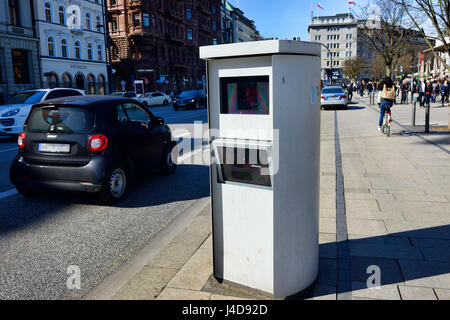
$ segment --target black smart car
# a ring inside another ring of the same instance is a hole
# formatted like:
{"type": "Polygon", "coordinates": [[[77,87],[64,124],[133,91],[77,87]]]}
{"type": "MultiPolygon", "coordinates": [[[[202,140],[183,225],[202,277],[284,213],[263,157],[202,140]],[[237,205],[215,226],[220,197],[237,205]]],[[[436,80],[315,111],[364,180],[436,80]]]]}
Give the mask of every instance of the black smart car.
{"type": "Polygon", "coordinates": [[[10,171],[10,179],[20,194],[31,196],[42,190],[52,189],[98,193],[101,201],[107,203],[115,203],[123,198],[132,176],[141,176],[145,173],[157,171],[167,175],[175,171],[176,142],[172,140],[171,131],[164,123],[163,119],[155,116],[134,99],[115,97],[86,96],[55,99],[34,105],[18,139],[19,152],[12,164],[10,171]]]}
{"type": "Polygon", "coordinates": [[[207,103],[207,99],[206,94],[203,90],[191,90],[187,91],[184,91],[178,96],[174,99],[173,103],[173,107],[175,111],[177,111],[182,108],[197,109],[201,107],[206,107],[207,103]]]}

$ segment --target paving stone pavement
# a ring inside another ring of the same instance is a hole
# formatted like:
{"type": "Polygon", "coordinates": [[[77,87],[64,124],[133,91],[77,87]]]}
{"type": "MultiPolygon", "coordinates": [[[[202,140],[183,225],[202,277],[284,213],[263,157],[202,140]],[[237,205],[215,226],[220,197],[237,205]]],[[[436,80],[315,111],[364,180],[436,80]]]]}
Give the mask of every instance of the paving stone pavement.
{"type": "MultiPolygon", "coordinates": [[[[346,110],[322,110],[321,140],[320,249],[319,275],[308,299],[321,300],[349,299],[360,300],[374,299],[405,300],[450,300],[450,134],[426,134],[417,133],[421,130],[409,127],[411,105],[396,105],[393,109],[392,137],[386,138],[377,131],[378,110],[376,106],[369,106],[367,98],[361,100],[357,98],[346,110]],[[337,241],[342,235],[336,226],[340,219],[336,214],[337,202],[344,206],[348,239],[345,243],[337,241]],[[335,120],[338,128],[340,156],[342,161],[343,184],[336,183],[336,153],[335,120]],[[376,288],[368,288],[368,284],[375,284],[378,270],[380,285],[376,288]],[[336,192],[342,187],[344,199],[337,201],[336,192]]],[[[117,299],[239,299],[243,297],[225,290],[220,294],[208,291],[206,285],[212,274],[212,250],[211,245],[209,207],[206,207],[199,215],[167,248],[162,250],[157,260],[151,262],[116,294],[117,299]]],[[[447,124],[449,108],[431,108],[431,124],[443,126],[447,124]]],[[[421,125],[425,110],[417,108],[417,124],[421,125]]]]}

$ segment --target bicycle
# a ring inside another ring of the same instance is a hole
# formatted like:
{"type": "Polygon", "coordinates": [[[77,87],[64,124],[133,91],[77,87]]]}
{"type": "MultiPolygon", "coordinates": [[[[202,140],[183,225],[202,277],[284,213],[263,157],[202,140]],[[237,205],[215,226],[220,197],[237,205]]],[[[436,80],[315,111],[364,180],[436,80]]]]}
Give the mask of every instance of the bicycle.
{"type": "Polygon", "coordinates": [[[385,134],[388,138],[390,135],[390,131],[392,119],[391,113],[391,109],[387,107],[384,114],[383,123],[381,129],[382,133],[385,134]]]}

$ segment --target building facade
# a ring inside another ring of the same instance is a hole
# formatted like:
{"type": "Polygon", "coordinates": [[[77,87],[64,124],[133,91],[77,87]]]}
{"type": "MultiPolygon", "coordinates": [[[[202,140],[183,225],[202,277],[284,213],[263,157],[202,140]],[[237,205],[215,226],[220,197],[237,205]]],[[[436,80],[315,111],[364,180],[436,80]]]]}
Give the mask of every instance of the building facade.
{"type": "Polygon", "coordinates": [[[35,23],[40,43],[41,80],[43,88],[62,87],[71,87],[83,90],[88,94],[107,94],[107,74],[105,36],[103,23],[104,19],[104,9],[102,0],[35,0],[35,23]]]}
{"type": "Polygon", "coordinates": [[[263,40],[263,37],[259,33],[255,25],[254,21],[249,19],[245,16],[243,11],[235,7],[225,0],[221,0],[221,23],[222,43],[232,43],[263,40]]]}
{"type": "Polygon", "coordinates": [[[0,0],[0,103],[12,95],[15,91],[40,87],[38,50],[39,44],[34,28],[33,6],[34,6],[33,0],[0,0]]]}
{"type": "MultiPolygon", "coordinates": [[[[342,78],[343,61],[357,57],[362,59],[362,67],[358,80],[365,79],[372,79],[373,63],[380,63],[376,61],[377,53],[369,45],[361,21],[356,20],[352,14],[346,13],[332,16],[326,16],[312,17],[312,21],[308,28],[310,41],[319,42],[323,45],[322,52],[321,75],[323,81],[327,78],[326,74],[332,71],[333,75],[333,80],[338,80],[342,78]]],[[[425,42],[416,31],[408,29],[402,29],[408,36],[407,45],[403,48],[402,59],[398,63],[397,69],[393,70],[394,75],[406,74],[411,73],[414,69],[415,62],[414,61],[420,51],[427,47],[425,42]]],[[[368,20],[370,28],[381,28],[379,21],[368,20]]]]}
{"type": "Polygon", "coordinates": [[[205,87],[205,62],[199,59],[199,46],[216,44],[220,43],[220,0],[133,0],[108,0],[109,25],[114,81],[114,87],[115,91],[129,90],[136,91],[136,81],[143,82],[145,91],[167,91],[173,90],[180,91],[186,89],[205,87]]]}
{"type": "MultiPolygon", "coordinates": [[[[358,24],[355,18],[350,14],[339,14],[332,16],[327,16],[313,17],[312,22],[309,26],[309,40],[323,44],[321,57],[321,77],[323,81],[326,77],[326,73],[333,69],[333,79],[338,79],[342,77],[342,68],[344,60],[351,58],[355,58],[359,55],[358,48],[358,24]]],[[[372,53],[366,53],[367,56],[372,53]]]]}

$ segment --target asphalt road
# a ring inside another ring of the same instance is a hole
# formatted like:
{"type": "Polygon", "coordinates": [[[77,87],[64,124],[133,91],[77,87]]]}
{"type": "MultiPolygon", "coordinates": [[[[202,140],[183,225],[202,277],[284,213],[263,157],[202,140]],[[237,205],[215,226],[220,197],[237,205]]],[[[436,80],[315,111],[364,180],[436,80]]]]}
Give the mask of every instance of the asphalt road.
{"type": "MultiPolygon", "coordinates": [[[[9,179],[9,166],[17,152],[15,139],[0,138],[0,299],[76,299],[81,298],[121,265],[196,200],[209,195],[208,168],[202,165],[179,164],[175,174],[168,177],[157,176],[146,179],[131,187],[126,199],[117,206],[100,206],[91,195],[48,192],[35,199],[27,199],[15,193],[9,179]],[[68,267],[73,265],[79,267],[81,272],[81,289],[68,289],[66,284],[69,276],[68,267]]],[[[175,112],[170,106],[149,108],[153,113],[165,119],[173,131],[182,128],[192,132],[193,121],[201,121],[206,128],[207,109],[179,111],[175,112]]],[[[191,153],[187,152],[183,155],[186,160],[191,153]]],[[[188,135],[179,139],[189,139],[188,135]]]]}

